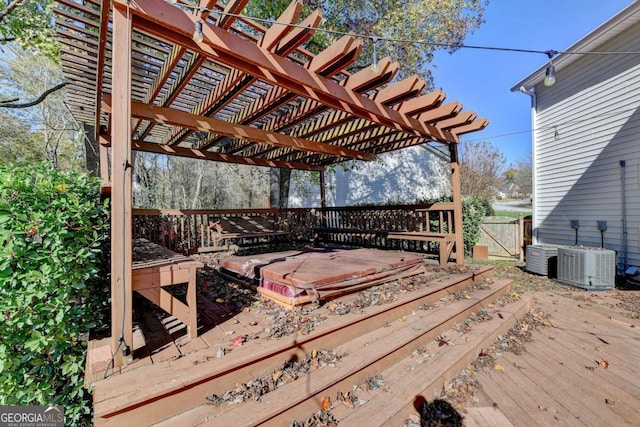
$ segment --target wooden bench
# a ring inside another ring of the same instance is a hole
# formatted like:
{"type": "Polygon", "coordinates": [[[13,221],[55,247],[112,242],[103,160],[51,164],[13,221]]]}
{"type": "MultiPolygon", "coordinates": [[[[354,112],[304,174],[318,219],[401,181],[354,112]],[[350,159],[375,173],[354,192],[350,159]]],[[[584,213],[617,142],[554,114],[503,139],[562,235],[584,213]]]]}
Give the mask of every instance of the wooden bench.
{"type": "Polygon", "coordinates": [[[231,240],[239,240],[252,239],[284,237],[290,235],[290,232],[282,229],[273,215],[263,216],[243,215],[241,216],[228,216],[210,217],[207,232],[210,245],[215,245],[219,242],[223,242],[222,247],[228,247],[231,240]]]}
{"type": "Polygon", "coordinates": [[[373,230],[366,230],[351,228],[332,228],[321,227],[313,229],[318,237],[330,234],[341,234],[351,236],[358,236],[366,240],[377,238],[400,240],[431,241],[439,243],[439,263],[441,267],[445,267],[448,263],[449,258],[453,251],[455,244],[455,235],[447,233],[428,232],[416,231],[395,231],[373,230]]]}
{"type": "Polygon", "coordinates": [[[197,336],[196,272],[198,268],[202,268],[203,264],[199,262],[144,239],[134,239],[133,251],[132,289],[184,323],[187,327],[187,333],[191,339],[197,336]],[[186,303],[167,292],[163,287],[173,285],[187,283],[186,303]]]}

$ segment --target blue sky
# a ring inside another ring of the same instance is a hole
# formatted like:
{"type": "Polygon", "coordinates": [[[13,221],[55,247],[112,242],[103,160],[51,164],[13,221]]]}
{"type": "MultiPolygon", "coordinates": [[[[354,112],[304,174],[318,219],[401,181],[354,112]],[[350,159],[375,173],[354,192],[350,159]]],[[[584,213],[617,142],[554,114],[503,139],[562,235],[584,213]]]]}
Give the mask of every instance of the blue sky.
{"type": "MultiPolygon", "coordinates": [[[[489,126],[482,131],[463,136],[462,140],[476,140],[489,141],[506,155],[508,165],[526,159],[531,149],[531,135],[530,96],[509,91],[516,83],[547,62],[547,56],[540,54],[490,51],[462,48],[452,54],[444,52],[437,52],[433,63],[437,68],[433,71],[436,88],[442,88],[447,95],[446,102],[455,100],[463,104],[463,111],[472,110],[489,119],[489,126]]],[[[567,48],[631,3],[631,0],[491,0],[485,11],[485,23],[465,39],[464,44],[522,49],[560,51],[567,48]]]]}

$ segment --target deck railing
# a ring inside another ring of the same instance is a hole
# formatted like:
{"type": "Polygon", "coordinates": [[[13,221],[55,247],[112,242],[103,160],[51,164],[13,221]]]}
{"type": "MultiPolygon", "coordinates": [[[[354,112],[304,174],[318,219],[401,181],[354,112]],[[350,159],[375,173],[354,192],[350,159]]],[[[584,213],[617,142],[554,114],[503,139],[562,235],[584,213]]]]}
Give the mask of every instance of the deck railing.
{"type": "Polygon", "coordinates": [[[452,203],[439,203],[430,205],[398,205],[325,208],[321,227],[328,231],[324,237],[325,242],[341,244],[349,244],[361,246],[411,250],[421,252],[435,252],[438,246],[436,242],[415,241],[410,239],[402,240],[385,238],[383,233],[377,235],[373,232],[415,232],[449,234],[455,233],[452,203]],[[365,233],[357,233],[358,229],[365,233]]]}
{"type": "MultiPolygon", "coordinates": [[[[210,227],[219,217],[235,218],[242,217],[248,221],[268,218],[277,232],[288,232],[288,238],[295,241],[313,241],[318,229],[379,231],[388,232],[427,232],[451,234],[456,232],[453,217],[453,203],[437,203],[439,204],[347,207],[277,209],[192,210],[133,209],[133,238],[142,237],[176,251],[187,253],[208,251],[221,247],[210,227]]],[[[324,234],[324,242],[340,244],[413,250],[421,252],[431,252],[437,248],[437,243],[416,241],[392,240],[381,237],[367,238],[366,242],[358,235],[334,232],[324,234]]]]}

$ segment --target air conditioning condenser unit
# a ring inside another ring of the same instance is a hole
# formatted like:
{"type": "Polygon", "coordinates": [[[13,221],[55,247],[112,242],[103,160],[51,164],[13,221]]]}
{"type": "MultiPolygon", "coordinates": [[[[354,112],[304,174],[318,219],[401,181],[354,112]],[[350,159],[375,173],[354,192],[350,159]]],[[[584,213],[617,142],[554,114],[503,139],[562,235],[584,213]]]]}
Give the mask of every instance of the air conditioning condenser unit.
{"type": "Polygon", "coordinates": [[[574,247],[566,247],[564,248],[558,248],[558,269],[557,280],[563,283],[589,290],[605,290],[614,288],[616,275],[615,272],[615,251],[600,248],[574,247]]]}
{"type": "Polygon", "coordinates": [[[553,278],[557,278],[557,258],[558,246],[548,245],[528,245],[526,248],[526,264],[525,269],[530,272],[546,276],[553,278]]]}

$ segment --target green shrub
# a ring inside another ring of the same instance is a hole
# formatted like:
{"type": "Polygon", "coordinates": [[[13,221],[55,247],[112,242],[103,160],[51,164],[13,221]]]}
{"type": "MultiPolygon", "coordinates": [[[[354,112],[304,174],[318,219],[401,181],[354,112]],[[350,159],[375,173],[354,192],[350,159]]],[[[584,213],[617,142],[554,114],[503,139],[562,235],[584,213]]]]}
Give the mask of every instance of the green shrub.
{"type": "Polygon", "coordinates": [[[463,217],[463,228],[464,250],[465,256],[472,256],[473,247],[478,241],[480,237],[480,225],[487,214],[487,202],[478,197],[465,199],[464,198],[462,211],[463,217]]]}
{"type": "Polygon", "coordinates": [[[99,319],[97,314],[108,304],[108,285],[100,269],[103,264],[101,245],[108,231],[107,208],[99,203],[99,182],[84,175],[57,171],[44,164],[27,165],[21,164],[0,168],[0,329],[0,405],[62,405],[65,409],[65,418],[68,425],[79,425],[88,421],[90,412],[90,392],[83,388],[86,342],[89,331],[99,319]]]}

